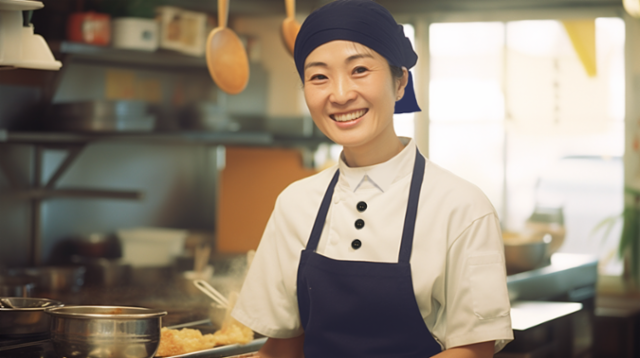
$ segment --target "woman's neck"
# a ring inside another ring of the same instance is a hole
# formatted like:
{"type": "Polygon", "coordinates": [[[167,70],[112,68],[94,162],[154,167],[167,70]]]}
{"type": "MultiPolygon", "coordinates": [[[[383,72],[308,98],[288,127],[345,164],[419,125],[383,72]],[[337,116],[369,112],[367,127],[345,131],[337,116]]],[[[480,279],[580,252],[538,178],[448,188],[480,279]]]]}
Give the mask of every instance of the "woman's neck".
{"type": "Polygon", "coordinates": [[[343,147],[344,161],[350,167],[364,167],[382,163],[387,161],[401,152],[404,148],[403,142],[393,132],[393,136],[388,138],[380,138],[379,140],[370,142],[363,146],[351,147],[343,147]]]}

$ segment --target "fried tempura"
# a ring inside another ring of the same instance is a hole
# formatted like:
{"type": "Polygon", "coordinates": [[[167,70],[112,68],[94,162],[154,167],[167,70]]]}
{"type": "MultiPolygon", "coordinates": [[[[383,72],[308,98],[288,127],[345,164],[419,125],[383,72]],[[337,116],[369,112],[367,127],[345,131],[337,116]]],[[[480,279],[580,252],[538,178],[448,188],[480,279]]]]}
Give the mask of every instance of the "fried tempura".
{"type": "Polygon", "coordinates": [[[213,334],[209,334],[203,335],[199,330],[195,329],[184,328],[180,330],[169,329],[165,327],[161,329],[160,345],[156,354],[157,357],[165,357],[183,354],[216,347],[216,341],[213,337],[213,334]]]}
{"type": "Polygon", "coordinates": [[[246,344],[252,341],[254,337],[254,332],[234,319],[231,318],[225,321],[221,329],[212,334],[207,334],[203,335],[199,330],[195,329],[184,328],[180,330],[169,329],[165,327],[161,329],[161,336],[159,348],[156,354],[157,357],[166,357],[183,354],[212,348],[219,346],[233,344],[246,344]]]}

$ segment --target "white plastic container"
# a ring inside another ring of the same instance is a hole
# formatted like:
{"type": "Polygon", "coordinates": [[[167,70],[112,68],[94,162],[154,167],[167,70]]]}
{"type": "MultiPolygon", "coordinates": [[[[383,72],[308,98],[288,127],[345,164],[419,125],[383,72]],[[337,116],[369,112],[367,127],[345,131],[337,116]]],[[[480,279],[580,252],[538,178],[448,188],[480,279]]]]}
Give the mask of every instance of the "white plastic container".
{"type": "Polygon", "coordinates": [[[130,229],[117,230],[117,234],[122,246],[122,260],[128,263],[135,267],[156,266],[166,266],[171,265],[176,256],[181,255],[184,251],[185,240],[188,234],[187,230],[156,228],[134,228],[130,229]]]}
{"type": "Polygon", "coordinates": [[[154,19],[126,17],[117,18],[112,21],[112,47],[117,48],[150,51],[154,51],[158,49],[159,45],[159,23],[154,19]]]}

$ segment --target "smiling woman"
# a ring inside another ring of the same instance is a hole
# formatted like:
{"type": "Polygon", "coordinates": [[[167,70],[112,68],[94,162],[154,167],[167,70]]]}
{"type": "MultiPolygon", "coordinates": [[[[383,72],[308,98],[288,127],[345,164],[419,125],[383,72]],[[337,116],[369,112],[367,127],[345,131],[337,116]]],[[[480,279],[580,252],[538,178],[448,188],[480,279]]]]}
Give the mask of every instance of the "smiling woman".
{"type": "Polygon", "coordinates": [[[309,54],[306,61],[304,76],[304,95],[312,117],[319,129],[335,142],[343,146],[346,162],[352,166],[363,166],[376,164],[399,153],[404,147],[396,135],[393,124],[394,107],[397,100],[403,97],[408,77],[406,68],[402,69],[402,77],[394,78],[387,60],[376,52],[360,44],[349,41],[337,40],[321,45],[309,54]],[[363,158],[365,162],[356,162],[357,158],[363,158]]]}
{"type": "Polygon", "coordinates": [[[497,214],[486,197],[478,188],[442,169],[422,156],[411,138],[397,137],[393,122],[394,114],[419,111],[409,70],[416,64],[417,56],[403,29],[383,7],[370,0],[337,0],[316,10],[303,23],[296,41],[294,59],[304,86],[305,99],[313,120],[322,132],[343,148],[338,164],[290,185],[279,195],[232,315],[240,322],[269,338],[260,351],[260,357],[333,357],[338,358],[371,357],[490,357],[512,339],[502,241],[497,214]]]}

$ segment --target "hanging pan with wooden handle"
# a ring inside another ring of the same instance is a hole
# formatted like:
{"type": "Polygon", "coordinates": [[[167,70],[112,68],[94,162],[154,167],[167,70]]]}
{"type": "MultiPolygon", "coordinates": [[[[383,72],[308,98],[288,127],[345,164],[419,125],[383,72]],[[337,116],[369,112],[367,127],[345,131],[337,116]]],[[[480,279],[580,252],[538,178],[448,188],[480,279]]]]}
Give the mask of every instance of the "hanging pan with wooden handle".
{"type": "Polygon", "coordinates": [[[228,13],[228,0],[218,0],[218,26],[212,30],[207,39],[205,52],[208,69],[211,76],[215,83],[225,92],[231,94],[238,94],[244,90],[249,80],[249,63],[247,54],[243,44],[234,31],[227,27],[228,13]]]}

